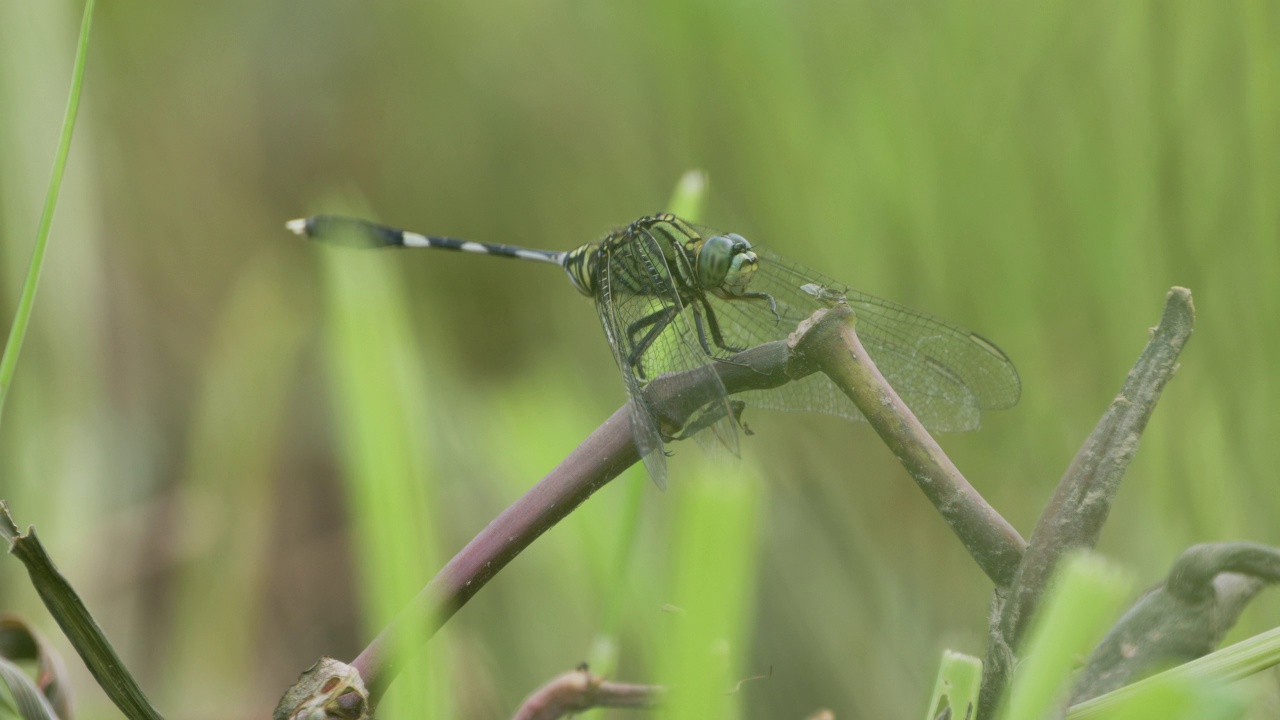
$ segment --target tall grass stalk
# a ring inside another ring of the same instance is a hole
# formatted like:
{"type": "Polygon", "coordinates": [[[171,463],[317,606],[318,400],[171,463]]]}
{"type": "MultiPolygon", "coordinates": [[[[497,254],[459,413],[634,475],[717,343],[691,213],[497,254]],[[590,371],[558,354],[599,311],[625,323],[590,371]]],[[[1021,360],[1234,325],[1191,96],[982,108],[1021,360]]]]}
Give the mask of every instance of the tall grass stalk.
{"type": "Polygon", "coordinates": [[[686,466],[681,482],[669,490],[676,507],[671,552],[673,573],[669,593],[668,640],[661,649],[660,678],[670,692],[669,718],[676,720],[720,720],[740,717],[749,674],[743,659],[749,657],[757,549],[756,532],[762,482],[756,477],[740,477],[736,468],[726,473],[724,464],[701,458],[686,466]]]}
{"type": "Polygon", "coordinates": [[[12,326],[0,362],[0,420],[2,420],[5,401],[11,384],[34,306],[35,296],[44,262],[48,239],[67,161],[79,105],[94,5],[94,0],[87,0],[83,15],[67,105],[53,167],[30,264],[12,326]]]}

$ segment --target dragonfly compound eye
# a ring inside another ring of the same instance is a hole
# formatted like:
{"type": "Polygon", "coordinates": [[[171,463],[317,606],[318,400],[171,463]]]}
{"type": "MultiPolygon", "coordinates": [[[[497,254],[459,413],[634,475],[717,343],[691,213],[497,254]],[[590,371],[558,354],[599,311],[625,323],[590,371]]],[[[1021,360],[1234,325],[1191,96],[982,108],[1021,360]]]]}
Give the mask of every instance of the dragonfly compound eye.
{"type": "Polygon", "coordinates": [[[757,270],[758,259],[749,242],[741,236],[736,234],[726,236],[730,243],[730,265],[720,284],[720,289],[731,296],[740,296],[747,292],[753,273],[757,270]]]}
{"type": "Polygon", "coordinates": [[[721,289],[732,295],[738,294],[744,290],[757,261],[757,257],[746,239],[736,234],[713,236],[704,240],[696,259],[697,280],[702,288],[710,290],[721,289]]]}
{"type": "Polygon", "coordinates": [[[730,236],[717,235],[706,239],[697,253],[696,262],[697,279],[703,288],[712,289],[720,286],[724,281],[731,268],[734,251],[734,243],[730,236]]]}

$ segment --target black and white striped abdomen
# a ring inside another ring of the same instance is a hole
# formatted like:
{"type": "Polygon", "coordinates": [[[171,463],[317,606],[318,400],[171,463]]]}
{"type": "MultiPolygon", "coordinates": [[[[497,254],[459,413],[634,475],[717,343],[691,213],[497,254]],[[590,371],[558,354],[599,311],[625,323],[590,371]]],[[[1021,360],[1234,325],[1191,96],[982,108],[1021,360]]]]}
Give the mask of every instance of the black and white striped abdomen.
{"type": "Polygon", "coordinates": [[[337,216],[320,215],[291,221],[286,225],[292,231],[307,238],[335,245],[364,248],[379,247],[434,248],[559,264],[563,264],[566,254],[493,243],[483,243],[442,236],[430,236],[398,229],[364,220],[337,216]]]}

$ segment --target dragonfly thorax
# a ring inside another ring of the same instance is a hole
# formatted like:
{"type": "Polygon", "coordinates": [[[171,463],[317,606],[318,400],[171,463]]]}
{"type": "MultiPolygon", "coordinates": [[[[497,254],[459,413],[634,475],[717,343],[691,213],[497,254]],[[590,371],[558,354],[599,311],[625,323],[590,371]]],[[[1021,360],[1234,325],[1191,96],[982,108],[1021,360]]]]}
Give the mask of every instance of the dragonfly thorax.
{"type": "Polygon", "coordinates": [[[726,299],[743,296],[747,292],[752,276],[758,267],[758,259],[749,242],[739,234],[714,235],[702,241],[697,251],[695,266],[698,283],[704,289],[726,299]]]}
{"type": "Polygon", "coordinates": [[[599,266],[599,244],[594,242],[582,245],[564,255],[561,262],[577,291],[585,296],[592,297],[596,296],[598,289],[597,273],[599,266]]]}

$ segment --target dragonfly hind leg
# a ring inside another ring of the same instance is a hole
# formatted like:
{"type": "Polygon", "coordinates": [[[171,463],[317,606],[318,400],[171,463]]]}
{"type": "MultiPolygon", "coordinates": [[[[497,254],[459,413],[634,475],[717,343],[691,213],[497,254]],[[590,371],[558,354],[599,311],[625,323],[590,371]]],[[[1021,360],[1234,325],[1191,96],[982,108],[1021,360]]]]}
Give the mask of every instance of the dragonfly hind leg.
{"type": "MultiPolygon", "coordinates": [[[[692,437],[702,430],[713,426],[721,419],[727,417],[731,418],[734,426],[741,428],[746,435],[755,435],[742,421],[741,417],[746,407],[746,403],[741,400],[729,399],[727,410],[722,403],[713,403],[703,407],[676,435],[668,436],[668,440],[682,440],[692,437]]],[[[721,443],[727,444],[722,438],[721,443]]]]}
{"type": "Polygon", "coordinates": [[[627,362],[635,371],[637,378],[646,379],[641,358],[673,320],[679,309],[673,305],[668,305],[662,309],[640,319],[630,325],[627,330],[628,340],[634,343],[627,358],[627,362]],[[643,337],[636,341],[635,336],[645,328],[649,328],[643,337]]]}

